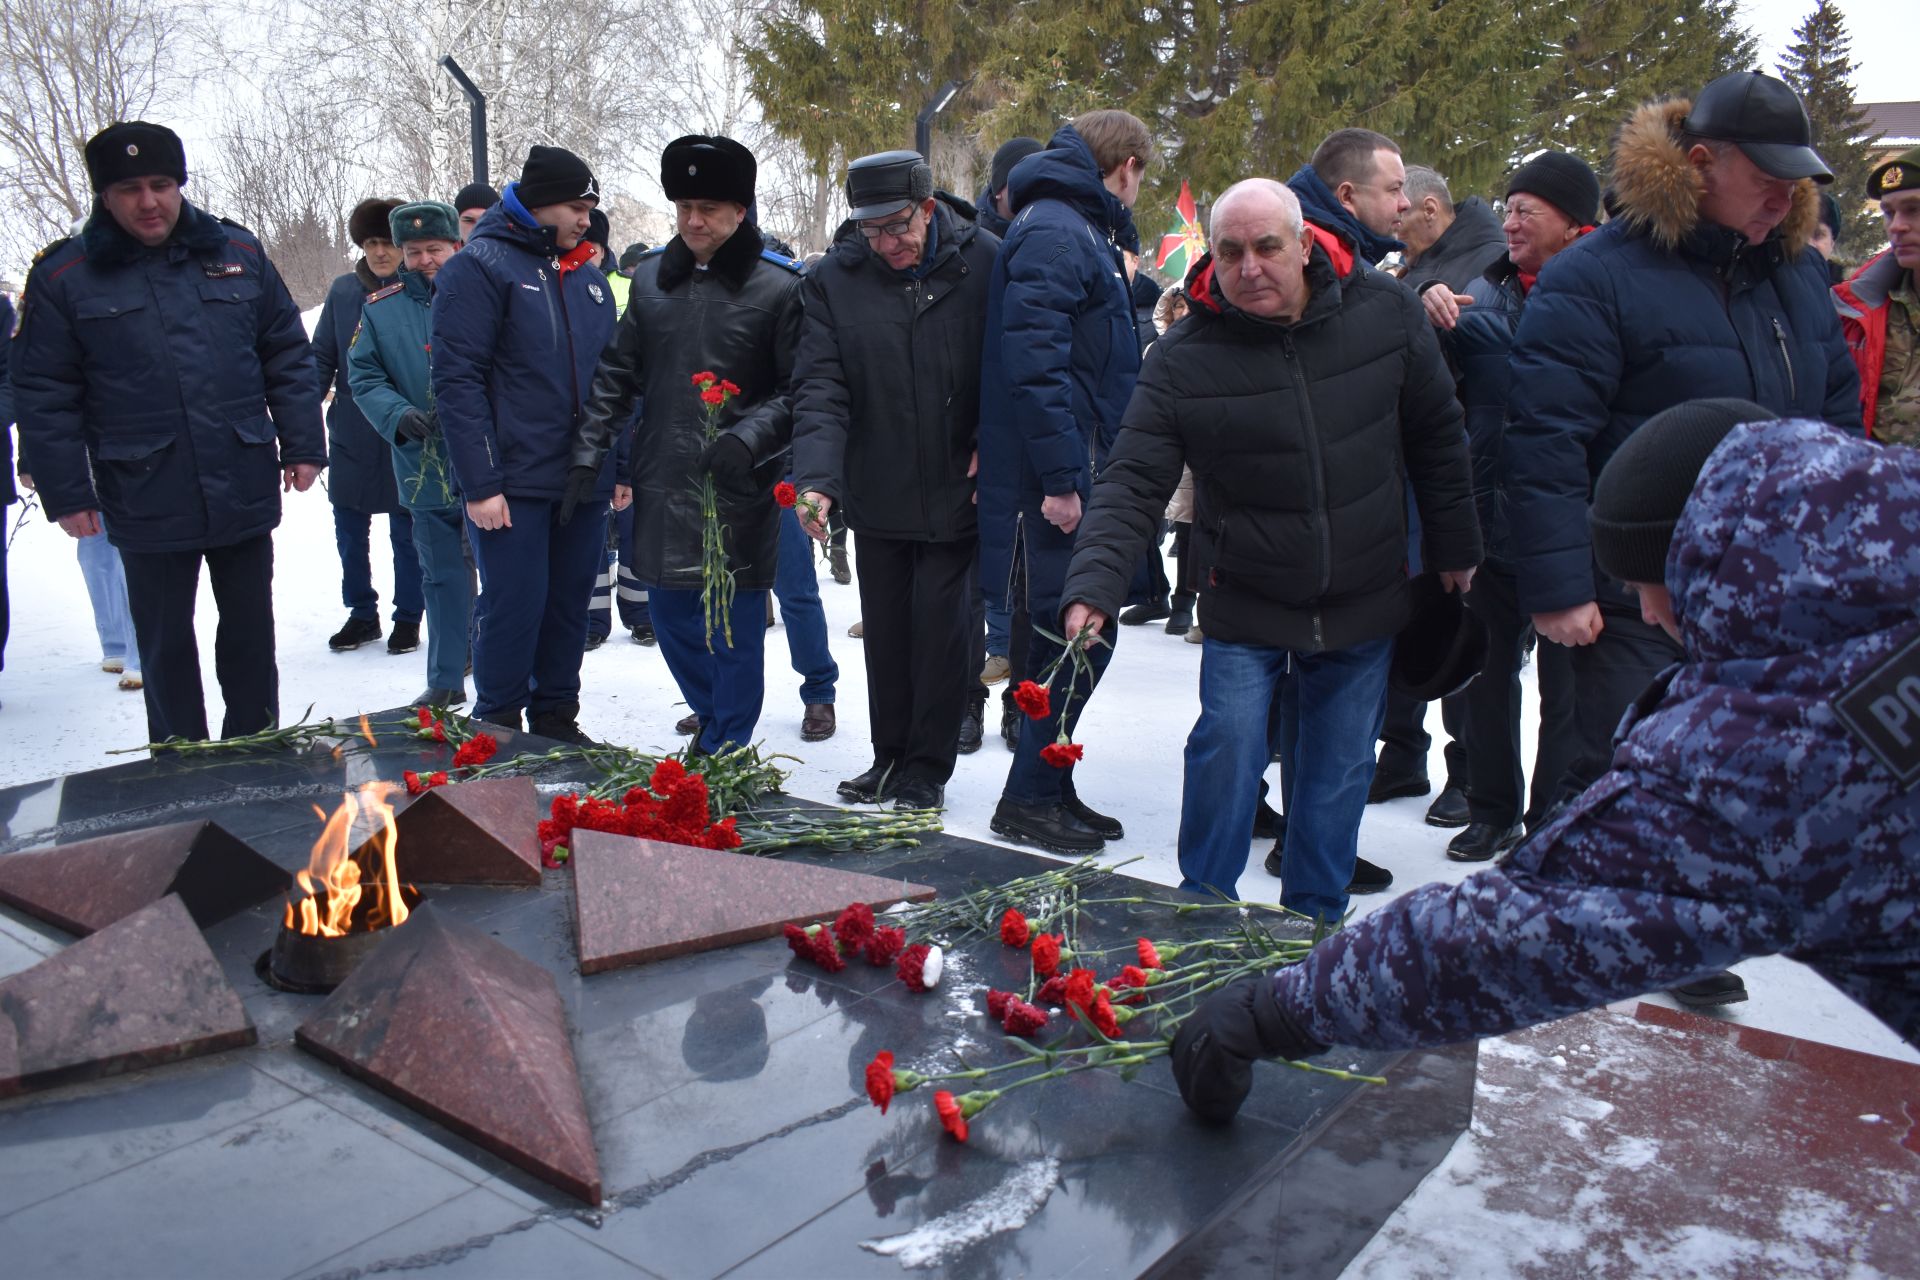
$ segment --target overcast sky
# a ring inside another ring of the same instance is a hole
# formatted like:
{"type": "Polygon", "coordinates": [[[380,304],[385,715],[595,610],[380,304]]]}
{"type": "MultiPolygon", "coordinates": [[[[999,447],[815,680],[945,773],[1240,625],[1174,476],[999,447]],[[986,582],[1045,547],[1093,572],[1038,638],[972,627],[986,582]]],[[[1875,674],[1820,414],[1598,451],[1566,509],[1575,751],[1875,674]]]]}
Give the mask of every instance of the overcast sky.
{"type": "MultiPolygon", "coordinates": [[[[1920,99],[1920,81],[1913,69],[1913,60],[1920,43],[1920,24],[1914,0],[1838,0],[1851,40],[1850,51],[1855,70],[1854,87],[1858,102],[1905,101],[1920,99]]],[[[1777,74],[1777,63],[1792,40],[1792,32],[1814,7],[1813,0],[1744,0],[1740,10],[1759,41],[1763,70],[1777,74]]]]}

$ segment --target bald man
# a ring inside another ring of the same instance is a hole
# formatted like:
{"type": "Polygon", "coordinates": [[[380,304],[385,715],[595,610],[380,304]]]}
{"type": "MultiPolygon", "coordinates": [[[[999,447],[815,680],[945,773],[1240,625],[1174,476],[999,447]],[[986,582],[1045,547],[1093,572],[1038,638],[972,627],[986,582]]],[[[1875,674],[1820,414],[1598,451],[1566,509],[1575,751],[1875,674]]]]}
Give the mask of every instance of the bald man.
{"type": "Polygon", "coordinates": [[[1309,916],[1335,922],[1345,914],[1387,686],[1393,638],[1410,615],[1402,475],[1412,483],[1432,565],[1449,591],[1465,591],[1481,556],[1462,417],[1439,346],[1412,292],[1359,260],[1353,242],[1304,219],[1296,195],[1278,182],[1254,178],[1228,189],[1211,212],[1211,250],[1187,277],[1191,315],[1153,348],[1093,495],[1065,583],[1065,635],[1112,619],[1185,464],[1193,470],[1196,510],[1191,554],[1199,559],[1202,711],[1187,743],[1179,854],[1184,890],[1239,898],[1260,778],[1274,746],[1283,756],[1286,824],[1280,902],[1309,916]],[[1267,709],[1281,695],[1280,739],[1269,746],[1267,709]]]}

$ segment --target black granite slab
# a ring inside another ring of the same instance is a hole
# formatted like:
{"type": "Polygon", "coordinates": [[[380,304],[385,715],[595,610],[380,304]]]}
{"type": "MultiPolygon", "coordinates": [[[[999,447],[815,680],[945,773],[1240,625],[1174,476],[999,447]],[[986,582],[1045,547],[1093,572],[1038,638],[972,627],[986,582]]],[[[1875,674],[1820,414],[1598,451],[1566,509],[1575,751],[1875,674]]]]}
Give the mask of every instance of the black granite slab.
{"type": "MultiPolygon", "coordinates": [[[[906,1065],[934,1064],[959,1039],[983,1055],[999,1052],[997,1033],[975,1009],[985,985],[1010,985],[1025,972],[1023,956],[983,938],[955,949],[940,993],[910,996],[889,970],[854,964],[834,975],[796,961],[776,938],[582,978],[574,945],[571,871],[557,871],[535,888],[432,887],[431,906],[547,971],[563,1003],[605,1189],[594,1211],[462,1136],[293,1049],[294,1032],[325,1000],[268,988],[253,967],[278,928],[278,903],[261,903],[206,929],[207,942],[261,1038],[253,1048],[0,1104],[0,1234],[25,1273],[358,1276],[398,1269],[430,1275],[902,1275],[902,1259],[875,1250],[929,1237],[1030,1184],[1044,1193],[1019,1227],[939,1250],[917,1275],[1230,1274],[1334,1275],[1465,1124],[1471,1055],[1342,1055],[1341,1061],[1396,1081],[1382,1090],[1278,1068],[1262,1069],[1241,1120],[1224,1130],[1198,1125],[1182,1107],[1163,1063],[1127,1083],[1098,1072],[1009,1095],[976,1120],[967,1145],[945,1138],[934,1119],[930,1089],[899,1097],[884,1117],[863,1097],[862,1068],[883,1047],[906,1065]],[[1301,1236],[1305,1205],[1331,1224],[1301,1236]],[[217,1220],[193,1206],[219,1202],[217,1220]]],[[[213,815],[281,867],[303,867],[319,825],[311,806],[367,778],[446,766],[448,750],[410,737],[398,712],[374,717],[378,750],[219,760],[212,766],[143,760],[55,782],[0,790],[0,851],[213,815]]],[[[1058,864],[1046,858],[936,834],[916,849],[796,859],[957,893],[1058,864]]],[[[1142,934],[1165,939],[1211,927],[1155,904],[1090,908],[1082,924],[1088,940],[1117,947],[1142,934]]],[[[585,772],[556,764],[537,774],[542,802],[585,772]]],[[[1116,876],[1114,890],[1160,900],[1167,892],[1116,876]]]]}

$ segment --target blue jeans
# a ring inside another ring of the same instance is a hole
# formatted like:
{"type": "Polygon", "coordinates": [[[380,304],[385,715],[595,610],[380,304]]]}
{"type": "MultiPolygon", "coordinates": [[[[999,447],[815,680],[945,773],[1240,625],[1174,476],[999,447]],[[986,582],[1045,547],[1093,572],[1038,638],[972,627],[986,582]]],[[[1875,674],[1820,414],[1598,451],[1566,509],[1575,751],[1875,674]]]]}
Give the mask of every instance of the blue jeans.
{"type": "Polygon", "coordinates": [[[141,663],[128,602],[127,583],[120,553],[108,540],[103,517],[101,533],[77,540],[77,556],[91,603],[103,659],[121,659],[128,673],[140,673],[141,663]]]}
{"type": "Polygon", "coordinates": [[[699,590],[650,588],[649,605],[658,646],[689,708],[701,719],[698,746],[711,754],[728,747],[751,745],[764,697],[765,612],[768,593],[764,590],[737,590],[730,613],[733,644],[728,646],[724,633],[717,630],[712,638],[713,650],[709,653],[699,590]]]}
{"type": "Polygon", "coordinates": [[[482,584],[473,657],[476,694],[473,714],[481,719],[500,711],[537,713],[577,706],[586,633],[588,599],[605,538],[607,506],[604,500],[582,503],[567,524],[558,522],[556,501],[509,497],[510,526],[484,531],[468,521],[468,531],[482,584]]]}
{"type": "Polygon", "coordinates": [[[827,630],[814,567],[814,541],[802,530],[796,509],[781,512],[774,594],[786,629],[791,664],[803,680],[799,696],[804,704],[834,704],[839,670],[828,646],[827,630]]]}
{"type": "Polygon", "coordinates": [[[1345,913],[1357,851],[1357,835],[1374,769],[1373,745],[1381,725],[1392,650],[1391,637],[1331,652],[1304,655],[1281,648],[1226,643],[1209,637],[1204,644],[1200,681],[1201,713],[1187,741],[1179,852],[1184,890],[1238,897],[1237,880],[1247,861],[1260,780],[1275,748],[1281,756],[1283,805],[1288,820],[1283,854],[1283,905],[1306,915],[1337,922],[1345,913]],[[1277,691],[1280,704],[1278,723],[1270,728],[1270,709],[1277,691]]]}
{"type": "Polygon", "coordinates": [[[471,628],[475,593],[472,570],[463,541],[463,516],[457,507],[443,510],[421,509],[412,512],[412,531],[423,587],[427,625],[427,680],[429,688],[465,691],[465,675],[471,652],[471,628]]]}
{"type": "MultiPolygon", "coordinates": [[[[372,515],[335,506],[333,511],[337,548],[342,567],[342,600],[354,618],[377,619],[379,598],[372,579],[370,542],[372,515]]],[[[392,621],[418,623],[424,611],[422,579],[408,511],[400,510],[387,516],[394,569],[394,604],[392,621]]]]}
{"type": "MultiPolygon", "coordinates": [[[[1041,760],[1041,751],[1057,739],[1070,680],[1074,691],[1071,715],[1066,726],[1070,736],[1111,657],[1120,627],[1110,624],[1102,630],[1106,644],[1092,646],[1087,652],[1090,674],[1079,674],[1071,660],[1062,664],[1051,685],[1051,713],[1042,720],[1022,719],[1013,761],[1003,791],[1003,799],[1018,805],[1053,805],[1073,793],[1073,768],[1058,769],[1041,760]]],[[[1060,635],[1063,587],[1075,540],[1038,516],[1036,509],[1028,511],[1023,527],[1020,553],[1024,556],[1027,605],[1033,628],[1026,657],[1026,672],[1036,681],[1062,652],[1061,647],[1039,634],[1042,628],[1060,635]]]]}

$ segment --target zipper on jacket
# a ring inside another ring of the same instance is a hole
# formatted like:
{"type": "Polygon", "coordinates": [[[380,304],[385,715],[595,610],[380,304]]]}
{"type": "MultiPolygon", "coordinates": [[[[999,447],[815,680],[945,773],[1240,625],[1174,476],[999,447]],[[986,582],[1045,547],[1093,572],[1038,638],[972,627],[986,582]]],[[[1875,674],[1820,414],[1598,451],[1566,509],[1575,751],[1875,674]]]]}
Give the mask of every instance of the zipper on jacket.
{"type": "Polygon", "coordinates": [[[569,273],[558,273],[556,260],[556,277],[554,291],[559,301],[560,322],[566,334],[567,356],[572,394],[570,423],[577,428],[581,415],[581,399],[579,389],[579,373],[564,291],[565,281],[569,273]]]}
{"type": "Polygon", "coordinates": [[[1787,377],[1790,403],[1797,400],[1797,386],[1788,343],[1779,317],[1773,317],[1772,325],[1780,350],[1787,377]]]}
{"type": "MultiPolygon", "coordinates": [[[[1300,410],[1309,460],[1316,527],[1318,536],[1319,572],[1317,595],[1324,596],[1331,586],[1331,533],[1324,489],[1323,462],[1310,401],[1301,374],[1291,333],[1283,334],[1283,352],[1300,410]]],[[[1319,640],[1319,616],[1316,608],[1315,617],[1316,640],[1319,640]]]]}

